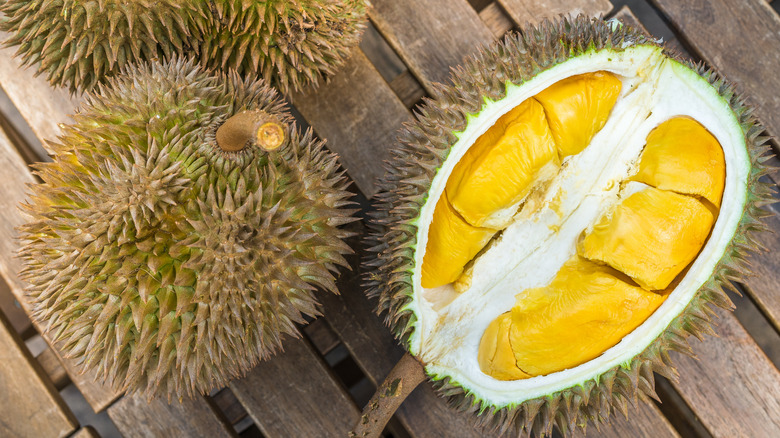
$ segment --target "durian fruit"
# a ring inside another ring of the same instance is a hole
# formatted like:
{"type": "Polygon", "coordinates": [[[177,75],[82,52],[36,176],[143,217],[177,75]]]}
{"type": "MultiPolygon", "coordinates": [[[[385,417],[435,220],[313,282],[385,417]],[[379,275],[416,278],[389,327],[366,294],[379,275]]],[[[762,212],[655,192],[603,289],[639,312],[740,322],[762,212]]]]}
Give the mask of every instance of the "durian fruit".
{"type": "Polygon", "coordinates": [[[124,65],[148,60],[169,59],[175,55],[197,51],[201,35],[209,29],[210,18],[203,0],[189,1],[167,0],[0,0],[0,30],[11,33],[4,43],[5,47],[18,46],[16,55],[21,58],[24,65],[37,66],[37,74],[43,74],[52,85],[68,87],[73,92],[90,91],[109,77],[116,75],[124,65]]]}
{"type": "Polygon", "coordinates": [[[276,92],[259,80],[242,80],[235,73],[212,75],[190,61],[175,60],[130,68],[95,95],[91,95],[58,140],[47,145],[54,162],[35,165],[42,183],[31,187],[30,200],[22,207],[32,217],[21,229],[23,272],[35,315],[67,356],[76,358],[117,389],[173,398],[208,392],[243,374],[258,362],[279,351],[286,335],[299,336],[297,326],[318,313],[317,290],[337,291],[333,275],[351,251],[344,239],[352,234],[341,226],[354,221],[347,181],[335,158],[310,132],[300,133],[276,92]]]}
{"type": "Polygon", "coordinates": [[[207,66],[217,69],[236,69],[240,74],[248,76],[261,76],[284,93],[301,90],[309,84],[317,84],[321,77],[333,74],[349,55],[352,48],[357,45],[365,25],[367,8],[365,0],[269,0],[253,2],[238,0],[221,0],[213,2],[211,26],[204,35],[200,48],[201,58],[207,66]]]}
{"type": "MultiPolygon", "coordinates": [[[[468,59],[420,110],[417,120],[405,128],[382,179],[370,227],[367,287],[392,330],[410,354],[398,365],[410,369],[413,360],[456,409],[477,414],[478,423],[502,433],[548,435],[555,425],[564,435],[590,422],[600,424],[638,398],[654,397],[654,372],[670,377],[676,375],[668,350],[690,351],[685,337],[710,332],[711,306],[732,307],[722,288],[744,274],[747,254],[759,246],[753,232],[765,229],[763,205],[772,201],[772,188],[758,179],[766,173],[763,156],[768,150],[762,128],[730,86],[714,73],[676,58],[652,39],[624,25],[580,16],[529,27],[468,59]],[[545,117],[522,110],[539,106],[545,117]],[[475,233],[475,229],[490,230],[490,239],[475,233]]],[[[372,437],[397,401],[384,384],[354,430],[372,437]]],[[[395,386],[415,384],[393,370],[395,386]]]]}
{"type": "Polygon", "coordinates": [[[324,75],[332,74],[358,42],[366,21],[366,0],[267,0],[250,2],[235,0],[194,1],[104,0],[0,0],[0,30],[12,33],[4,45],[18,47],[17,53],[26,65],[39,64],[38,69],[54,85],[70,87],[71,91],[88,91],[117,73],[128,63],[171,59],[173,55],[197,57],[207,67],[236,70],[244,77],[261,76],[285,93],[316,83],[324,75]]]}

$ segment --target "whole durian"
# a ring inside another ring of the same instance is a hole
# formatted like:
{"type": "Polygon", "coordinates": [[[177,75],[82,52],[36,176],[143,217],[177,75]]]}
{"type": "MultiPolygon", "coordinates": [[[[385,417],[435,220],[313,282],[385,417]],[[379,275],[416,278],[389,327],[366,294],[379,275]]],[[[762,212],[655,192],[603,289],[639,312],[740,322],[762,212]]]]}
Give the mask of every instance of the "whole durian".
{"type": "Polygon", "coordinates": [[[127,63],[168,59],[175,55],[196,57],[207,67],[238,70],[243,76],[260,75],[285,94],[316,83],[324,75],[330,74],[345,61],[351,48],[357,45],[366,21],[366,0],[269,0],[248,2],[236,0],[153,1],[143,0],[122,1],[118,0],[0,0],[0,30],[12,33],[4,45],[18,47],[17,53],[26,65],[40,63],[37,73],[44,74],[53,85],[66,86],[72,91],[88,91],[115,74],[127,63]]]}
{"type": "Polygon", "coordinates": [[[656,41],[624,25],[579,16],[528,28],[468,59],[420,110],[416,121],[403,129],[380,186],[370,232],[367,287],[395,334],[409,352],[370,401],[355,431],[357,436],[375,436],[399,400],[427,376],[455,408],[479,415],[478,422],[502,434],[547,436],[555,425],[564,435],[591,422],[600,424],[637,397],[654,396],[654,373],[674,377],[669,350],[690,351],[685,337],[710,332],[711,306],[733,307],[722,288],[746,272],[746,255],[760,246],[752,232],[764,229],[762,205],[773,202],[771,186],[758,180],[766,171],[764,155],[768,150],[762,128],[730,86],[714,73],[676,58],[656,41]]]}
{"type": "Polygon", "coordinates": [[[32,219],[20,228],[23,271],[36,317],[68,356],[77,358],[116,388],[172,397],[202,393],[226,384],[278,350],[285,335],[299,336],[297,325],[318,314],[317,289],[337,292],[333,275],[351,249],[343,240],[352,234],[341,227],[353,221],[348,182],[335,157],[308,131],[300,134],[276,92],[261,81],[242,80],[235,74],[210,75],[191,61],[176,60],[130,68],[88,99],[58,140],[47,145],[54,162],[35,165],[42,183],[32,186],[30,199],[23,207],[32,219]]]}

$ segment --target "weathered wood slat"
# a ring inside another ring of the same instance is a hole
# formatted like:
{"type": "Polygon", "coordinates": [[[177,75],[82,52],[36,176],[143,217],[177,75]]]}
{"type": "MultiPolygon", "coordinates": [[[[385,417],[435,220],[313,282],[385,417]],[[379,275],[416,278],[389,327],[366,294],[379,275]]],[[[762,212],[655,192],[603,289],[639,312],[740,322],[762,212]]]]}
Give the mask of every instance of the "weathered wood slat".
{"type": "Polygon", "coordinates": [[[307,337],[318,352],[323,356],[335,348],[340,342],[338,337],[328,324],[324,318],[319,318],[305,326],[303,330],[307,337]]]}
{"type": "Polygon", "coordinates": [[[680,437],[678,433],[665,417],[661,414],[656,406],[652,402],[639,400],[636,407],[629,407],[628,412],[628,418],[618,413],[612,417],[609,424],[596,429],[593,425],[589,425],[587,429],[586,437],[591,438],[624,438],[628,437],[637,438],[675,438],[680,437]]]}
{"type": "Polygon", "coordinates": [[[780,17],[764,0],[745,0],[737,2],[729,0],[694,0],[682,2],[673,0],[653,0],[694,53],[738,85],[737,89],[756,106],[756,113],[773,135],[780,136],[780,31],[780,17]]]}
{"type": "Polygon", "coordinates": [[[61,390],[70,383],[68,376],[59,358],[50,347],[39,354],[36,359],[57,390],[61,390]]]}
{"type": "Polygon", "coordinates": [[[86,426],[73,435],[71,438],[100,438],[100,435],[90,426],[86,426]]]}
{"type": "MultiPolygon", "coordinates": [[[[323,311],[332,327],[337,333],[355,360],[375,386],[379,385],[402,356],[404,352],[381,321],[374,313],[374,304],[366,298],[360,285],[360,278],[354,273],[343,275],[339,283],[341,295],[327,295],[322,297],[323,311]]],[[[426,383],[416,389],[401,406],[395,415],[412,436],[417,437],[445,436],[470,437],[481,437],[485,434],[473,426],[473,419],[449,409],[441,398],[437,396],[430,385],[426,383]]]]}
{"type": "Polygon", "coordinates": [[[340,154],[340,161],[361,191],[369,198],[375,193],[375,177],[383,172],[383,163],[388,157],[389,150],[402,123],[408,119],[410,113],[369,61],[360,49],[356,49],[344,67],[326,83],[321,84],[319,88],[306,94],[296,94],[292,99],[295,106],[322,139],[328,139],[327,148],[340,154]]]}
{"type": "MultiPolygon", "coordinates": [[[[0,49],[0,84],[28,122],[32,123],[33,130],[41,139],[54,137],[59,130],[57,124],[69,120],[66,114],[72,110],[74,104],[58,91],[52,90],[41,77],[33,78],[30,70],[21,70],[10,49],[0,49]]],[[[0,272],[9,284],[12,292],[29,314],[29,306],[24,296],[24,287],[17,275],[21,267],[21,261],[13,255],[17,252],[17,244],[15,228],[25,222],[18,206],[26,197],[27,189],[25,185],[36,182],[22,158],[7,140],[0,142],[0,159],[3,171],[4,182],[0,190],[0,266],[0,272]]],[[[63,363],[70,377],[96,412],[104,409],[119,395],[107,387],[96,383],[94,373],[81,374],[72,361],[66,359],[63,363]]]]}
{"type": "Polygon", "coordinates": [[[489,44],[495,38],[466,0],[372,0],[373,8],[368,12],[372,21],[428,92],[432,94],[431,82],[442,82],[447,79],[449,67],[459,64],[464,57],[474,52],[479,46],[489,44]]]}
{"type": "Polygon", "coordinates": [[[174,400],[169,404],[163,399],[154,399],[147,402],[146,397],[126,395],[106,410],[109,416],[124,438],[167,437],[232,437],[236,436],[230,425],[218,414],[214,411],[208,401],[203,397],[199,396],[191,399],[185,398],[181,402],[174,400]]]}
{"type": "Polygon", "coordinates": [[[78,423],[53,386],[45,377],[4,315],[0,311],[0,407],[0,437],[64,437],[76,429],[78,423]]]}
{"type": "Polygon", "coordinates": [[[265,436],[270,438],[281,437],[346,436],[360,416],[359,410],[343,387],[337,381],[306,339],[288,339],[283,343],[284,351],[258,365],[244,378],[231,383],[230,388],[265,436]]]}
{"type": "MultiPolygon", "coordinates": [[[[60,132],[59,123],[66,123],[70,121],[69,116],[77,106],[80,99],[69,96],[65,89],[54,89],[50,87],[43,77],[34,77],[34,69],[21,67],[17,58],[13,57],[14,48],[0,48],[0,85],[9,97],[40,140],[46,139],[51,140],[56,139],[60,132]]],[[[6,41],[8,33],[0,32],[0,41],[6,41]]]]}
{"type": "Polygon", "coordinates": [[[510,16],[518,25],[522,26],[526,23],[537,23],[546,18],[554,18],[562,14],[569,14],[573,16],[581,13],[591,16],[597,16],[600,14],[606,14],[611,11],[613,7],[609,0],[580,0],[576,1],[564,0],[548,0],[541,2],[534,0],[498,0],[510,16]]]}
{"type": "Polygon", "coordinates": [[[511,18],[505,13],[497,2],[493,2],[480,11],[479,14],[480,18],[493,34],[495,38],[500,38],[508,31],[515,27],[515,24],[511,18]]]}
{"type": "Polygon", "coordinates": [[[717,310],[720,316],[717,338],[708,337],[702,342],[693,339],[692,344],[697,360],[677,354],[673,358],[681,370],[679,381],[675,386],[714,437],[780,437],[780,374],[733,315],[730,311],[717,310]]]}

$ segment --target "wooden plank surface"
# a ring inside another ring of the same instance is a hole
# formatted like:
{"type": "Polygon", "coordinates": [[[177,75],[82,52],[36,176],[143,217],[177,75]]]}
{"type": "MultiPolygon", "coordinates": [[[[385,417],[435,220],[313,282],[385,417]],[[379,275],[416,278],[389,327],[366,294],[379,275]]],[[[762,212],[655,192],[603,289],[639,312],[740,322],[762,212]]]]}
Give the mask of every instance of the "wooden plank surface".
{"type": "Polygon", "coordinates": [[[361,191],[369,198],[375,193],[374,178],[383,172],[383,163],[388,157],[389,149],[395,141],[396,132],[409,117],[409,112],[360,49],[356,49],[344,67],[326,83],[321,84],[317,90],[305,95],[297,93],[292,99],[294,105],[321,138],[327,139],[327,147],[340,155],[340,161],[361,191]]]}
{"type": "Polygon", "coordinates": [[[602,426],[598,429],[592,425],[588,426],[585,436],[589,438],[674,438],[679,437],[678,433],[665,417],[661,415],[657,407],[649,401],[645,402],[641,400],[637,402],[637,407],[628,407],[628,418],[619,413],[613,415],[608,425],[602,426]]]}
{"type": "MultiPolygon", "coordinates": [[[[390,333],[388,329],[374,313],[374,303],[368,300],[359,285],[361,280],[355,273],[347,273],[339,280],[340,296],[328,294],[322,297],[323,311],[332,327],[337,333],[355,360],[374,385],[378,386],[402,356],[404,352],[390,333]]],[[[409,396],[396,413],[396,417],[413,437],[452,436],[462,438],[485,436],[483,432],[475,428],[473,419],[449,409],[443,399],[436,395],[430,384],[424,383],[409,396]]]]}
{"type": "Polygon", "coordinates": [[[434,94],[430,84],[434,82],[442,82],[447,79],[450,66],[457,65],[468,55],[476,51],[478,47],[489,44],[494,37],[488,28],[483,24],[478,15],[466,0],[372,0],[373,8],[369,10],[369,16],[376,27],[430,94],[434,94]]]}
{"type": "Polygon", "coordinates": [[[244,378],[231,383],[230,388],[252,418],[265,437],[271,438],[329,436],[346,436],[360,416],[360,411],[341,384],[335,380],[331,372],[306,339],[293,339],[288,337],[283,343],[284,351],[269,359],[260,363],[244,378]]]}
{"type": "Polygon", "coordinates": [[[44,437],[64,437],[76,429],[78,423],[53,386],[45,377],[4,315],[0,312],[0,407],[0,436],[5,437],[33,438],[44,437]]]}
{"type": "Polygon", "coordinates": [[[764,0],[691,0],[683,2],[675,0],[652,0],[667,18],[672,26],[680,32],[680,36],[699,57],[737,84],[738,90],[756,106],[756,113],[766,126],[770,133],[776,136],[780,135],[780,63],[780,17],[764,0]]]}
{"type": "Polygon", "coordinates": [[[716,313],[720,315],[717,338],[707,337],[703,343],[694,339],[691,344],[698,359],[676,354],[672,358],[679,365],[680,377],[675,386],[714,437],[780,437],[780,373],[759,348],[755,342],[731,313],[719,309],[716,313]]]}
{"type": "Polygon", "coordinates": [[[515,24],[512,19],[508,16],[497,2],[491,3],[482,10],[479,13],[480,18],[491,31],[495,38],[500,38],[508,31],[515,27],[515,24]]]}
{"type": "MultiPolygon", "coordinates": [[[[64,88],[54,89],[49,86],[43,77],[34,77],[34,69],[21,67],[17,58],[13,57],[14,48],[0,48],[0,86],[6,93],[40,140],[54,139],[60,134],[59,123],[66,123],[70,121],[70,115],[78,104],[81,98],[70,97],[64,88]]],[[[0,42],[7,39],[8,33],[0,32],[0,42]]]]}
{"type": "Polygon", "coordinates": [[[518,25],[523,26],[527,23],[537,23],[541,21],[545,18],[554,18],[562,14],[572,15],[573,16],[582,13],[591,16],[597,16],[601,14],[606,14],[612,10],[612,5],[609,0],[579,0],[575,1],[567,0],[547,0],[542,2],[535,0],[498,0],[510,16],[518,25]]]}
{"type": "Polygon", "coordinates": [[[90,426],[86,426],[73,435],[72,436],[71,438],[100,438],[100,435],[90,426]]]}
{"type": "Polygon", "coordinates": [[[186,398],[180,402],[175,400],[168,404],[164,399],[154,399],[148,402],[145,397],[126,395],[107,410],[109,416],[124,438],[171,437],[207,437],[211,438],[232,437],[237,436],[230,425],[214,411],[208,401],[200,396],[192,399],[186,398]]]}

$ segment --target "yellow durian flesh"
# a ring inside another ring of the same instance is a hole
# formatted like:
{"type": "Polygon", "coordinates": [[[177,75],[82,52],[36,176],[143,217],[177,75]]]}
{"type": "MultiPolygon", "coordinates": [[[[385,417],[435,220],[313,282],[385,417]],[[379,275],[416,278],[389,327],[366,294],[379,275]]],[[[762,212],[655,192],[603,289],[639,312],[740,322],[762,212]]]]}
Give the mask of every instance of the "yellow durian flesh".
{"type": "Polygon", "coordinates": [[[472,145],[455,167],[447,182],[445,191],[454,209],[471,225],[479,227],[502,228],[501,224],[493,220],[492,215],[518,203],[526,196],[543,173],[550,176],[555,174],[559,165],[557,150],[542,107],[536,100],[531,97],[504,115],[472,145]]]}
{"type": "Polygon", "coordinates": [[[650,290],[664,290],[674,279],[697,255],[706,241],[715,218],[712,211],[696,198],[650,187],[626,198],[609,214],[603,215],[590,233],[585,236],[578,248],[580,255],[588,259],[605,263],[629,276],[641,286],[650,290]]]}
{"type": "Polygon", "coordinates": [[[597,357],[632,331],[660,306],[667,295],[650,292],[627,282],[614,270],[575,257],[564,265],[549,286],[524,291],[512,311],[512,327],[510,339],[514,347],[516,361],[519,367],[534,375],[543,375],[569,368],[597,357]]]}
{"type": "Polygon", "coordinates": [[[514,380],[548,374],[574,367],[597,357],[635,329],[661,305],[667,295],[647,291],[633,284],[614,269],[591,262],[575,256],[562,267],[550,284],[543,287],[528,289],[517,295],[516,303],[512,310],[493,321],[480,342],[480,369],[498,380],[514,380]],[[495,352],[492,361],[482,360],[482,352],[495,352]],[[507,359],[508,351],[512,351],[512,360],[507,359]]]}
{"type": "Polygon", "coordinates": [[[561,158],[580,153],[590,142],[593,137],[605,124],[620,94],[622,83],[618,77],[608,72],[600,71],[569,77],[554,84],[539,93],[535,97],[543,106],[554,139],[559,149],[561,158]]]}
{"type": "Polygon", "coordinates": [[[489,241],[496,231],[489,229],[475,227],[465,222],[452,207],[448,201],[446,195],[442,195],[437,203],[430,228],[422,270],[422,286],[426,288],[432,288],[453,282],[460,276],[464,267],[489,241]]]}
{"type": "Polygon", "coordinates": [[[719,208],[725,182],[725,164],[724,153],[717,140],[698,121],[685,117],[676,117],[666,121],[654,129],[647,137],[647,143],[642,154],[638,172],[631,179],[659,188],[685,194],[701,196],[719,208]]]}
{"type": "Polygon", "coordinates": [[[510,329],[512,321],[511,313],[507,312],[495,319],[486,330],[479,347],[478,354],[478,359],[481,370],[499,380],[517,380],[532,377],[531,375],[524,372],[517,366],[514,351],[511,344],[510,335],[510,329]]]}

